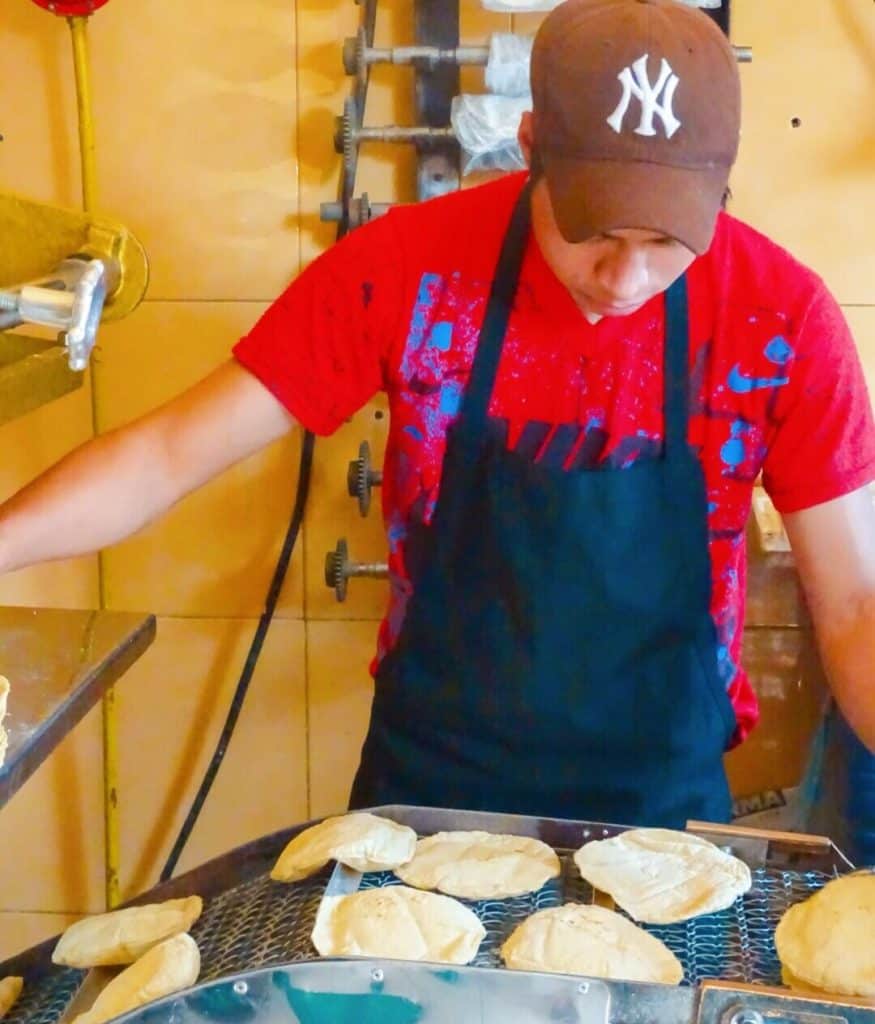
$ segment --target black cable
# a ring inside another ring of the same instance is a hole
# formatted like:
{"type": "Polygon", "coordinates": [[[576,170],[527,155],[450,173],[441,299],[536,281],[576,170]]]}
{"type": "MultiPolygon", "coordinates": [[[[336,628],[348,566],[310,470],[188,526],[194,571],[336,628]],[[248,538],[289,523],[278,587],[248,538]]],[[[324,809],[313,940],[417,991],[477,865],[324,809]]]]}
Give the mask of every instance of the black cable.
{"type": "Polygon", "coordinates": [[[171,876],[194,827],[223,760],[253,675],[280,594],[303,518],[310,482],[315,437],[306,430],[303,436],[298,483],[294,509],[266,599],[264,611],[260,618],[220,736],[208,768],[160,876],[160,882],[167,881],[171,876]]]}

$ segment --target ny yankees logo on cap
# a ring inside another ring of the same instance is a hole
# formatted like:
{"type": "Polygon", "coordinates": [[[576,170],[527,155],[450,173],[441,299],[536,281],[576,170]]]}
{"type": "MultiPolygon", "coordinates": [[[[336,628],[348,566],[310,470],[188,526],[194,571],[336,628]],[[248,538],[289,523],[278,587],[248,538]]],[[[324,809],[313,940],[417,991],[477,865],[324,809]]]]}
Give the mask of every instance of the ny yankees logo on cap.
{"type": "Polygon", "coordinates": [[[531,63],[532,107],[531,120],[536,172],[544,176],[556,225],[567,242],[582,242],[619,228],[647,229],[674,238],[698,255],[709,247],[738,146],[740,122],[740,85],[736,58],[731,45],[716,23],[701,11],[676,0],[563,0],[543,21],[534,40],[531,63]]]}
{"type": "Polygon", "coordinates": [[[655,85],[651,85],[648,75],[647,64],[649,55],[645,53],[630,66],[626,66],[617,76],[623,87],[623,95],[614,112],[605,120],[619,134],[622,130],[624,118],[634,95],[641,103],[641,117],[634,133],[645,136],[653,136],[657,134],[653,124],[654,116],[658,116],[662,122],[666,137],[670,139],[681,125],[672,108],[672,102],[679,80],[666,59],[662,58],[659,75],[655,85]]]}

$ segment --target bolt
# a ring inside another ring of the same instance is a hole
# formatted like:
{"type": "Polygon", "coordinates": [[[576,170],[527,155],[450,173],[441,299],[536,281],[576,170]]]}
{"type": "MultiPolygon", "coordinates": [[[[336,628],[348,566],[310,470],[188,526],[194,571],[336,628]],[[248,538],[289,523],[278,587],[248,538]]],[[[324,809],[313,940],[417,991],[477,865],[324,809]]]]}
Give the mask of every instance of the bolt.
{"type": "Polygon", "coordinates": [[[762,1014],[756,1010],[748,1009],[741,1009],[732,1014],[728,1024],[764,1024],[762,1014]]]}
{"type": "Polygon", "coordinates": [[[384,970],[377,968],[372,970],[371,974],[371,978],[374,983],[381,983],[384,979],[384,970]]]}
{"type": "Polygon", "coordinates": [[[248,985],[246,981],[238,980],[233,985],[233,990],[236,995],[243,996],[247,994],[248,990],[248,985]]]}

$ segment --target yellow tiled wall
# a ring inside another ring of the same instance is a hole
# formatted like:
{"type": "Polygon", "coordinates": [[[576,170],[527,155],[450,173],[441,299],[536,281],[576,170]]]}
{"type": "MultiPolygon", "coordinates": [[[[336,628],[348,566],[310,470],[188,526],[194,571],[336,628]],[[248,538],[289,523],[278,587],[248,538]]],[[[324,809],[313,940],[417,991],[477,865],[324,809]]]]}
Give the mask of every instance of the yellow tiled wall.
{"type": "MultiPolygon", "coordinates": [[[[148,251],[152,274],[146,301],[131,317],[103,328],[87,387],[0,430],[0,498],[94,432],[118,425],[183,388],[226,358],[230,346],[304,264],[331,242],[334,228],[318,221],[319,201],[333,199],[340,165],[332,144],[334,121],[349,87],[340,65],[340,41],[356,29],[360,10],[352,0],[216,0],[201,2],[112,0],[89,21],[101,210],[133,229],[148,251]]],[[[300,441],[290,438],[249,459],[180,504],[160,522],[97,558],[32,568],[0,579],[0,601],[90,608],[98,602],[100,572],[109,608],[157,613],[157,642],[120,682],[122,882],[124,897],[153,885],[213,748],[253,632],[290,512],[296,483],[300,441]]],[[[343,808],[372,693],[367,668],[385,598],[384,583],[352,580],[347,603],[338,604],[322,582],[323,555],[344,535],[357,560],[382,561],[386,551],[376,510],[363,520],[346,492],[346,465],[366,438],[379,458],[387,431],[384,402],[376,399],[317,449],[305,529],[229,753],[180,869],[288,824],[343,808]]],[[[746,104],[742,156],[733,180],[733,211],[770,233],[819,270],[845,305],[875,385],[875,278],[870,236],[874,208],[871,184],[875,142],[870,123],[875,33],[869,0],[820,0],[801,11],[796,0],[733,0],[735,41],[754,46],[755,64],[743,68],[746,104]]],[[[6,843],[0,880],[0,958],[59,930],[71,917],[102,906],[101,723],[95,709],[2,811],[6,843]]],[[[0,187],[49,202],[78,205],[79,187],[72,63],[67,25],[26,0],[5,0],[0,28],[4,61],[0,110],[0,187]]],[[[357,190],[377,201],[413,198],[413,159],[409,150],[373,145],[362,150],[357,190]]],[[[379,67],[373,71],[367,123],[411,122],[411,69],[379,67]]],[[[411,3],[380,0],[377,44],[404,44],[412,40],[411,3]]],[[[461,0],[463,41],[473,43],[512,26],[509,18],[483,12],[478,0],[461,0]]],[[[482,73],[468,69],[464,86],[478,91],[482,73]]],[[[530,32],[538,18],[525,15],[512,27],[530,32]]]]}

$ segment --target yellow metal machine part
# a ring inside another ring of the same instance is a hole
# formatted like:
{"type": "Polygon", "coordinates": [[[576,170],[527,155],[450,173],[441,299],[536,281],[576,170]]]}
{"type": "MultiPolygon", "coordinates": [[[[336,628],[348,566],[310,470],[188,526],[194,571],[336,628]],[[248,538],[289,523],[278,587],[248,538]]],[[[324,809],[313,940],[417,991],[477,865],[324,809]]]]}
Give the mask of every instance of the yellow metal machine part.
{"type": "MultiPolygon", "coordinates": [[[[138,305],[144,295],[148,281],[148,264],[143,246],[125,226],[83,212],[40,203],[13,194],[0,194],[0,289],[13,287],[49,275],[65,259],[75,254],[103,260],[109,270],[110,288],[101,319],[105,322],[126,316],[138,305]]],[[[70,370],[65,349],[61,344],[22,333],[0,330],[0,424],[32,410],[81,386],[82,374],[70,370]]]]}

